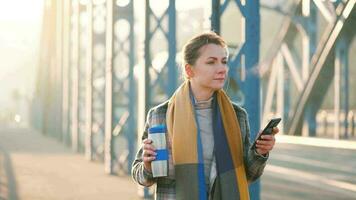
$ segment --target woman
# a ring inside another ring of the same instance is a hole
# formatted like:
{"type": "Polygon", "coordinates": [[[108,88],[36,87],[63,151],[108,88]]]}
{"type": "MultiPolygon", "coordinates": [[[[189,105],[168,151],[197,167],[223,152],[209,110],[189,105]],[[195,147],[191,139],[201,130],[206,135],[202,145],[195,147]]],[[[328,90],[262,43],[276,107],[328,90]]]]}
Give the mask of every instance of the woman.
{"type": "Polygon", "coordinates": [[[168,101],[150,110],[148,114],[145,130],[142,139],[142,146],[138,152],[132,168],[132,175],[134,180],[141,185],[148,187],[156,183],[156,199],[180,199],[184,200],[211,199],[218,200],[249,199],[248,184],[260,177],[265,166],[269,151],[273,148],[275,141],[274,134],[278,133],[278,129],[274,128],[272,135],[264,136],[263,140],[258,141],[255,149],[250,149],[249,134],[249,125],[246,111],[237,105],[233,104],[222,89],[227,76],[228,69],[227,65],[228,53],[226,44],[222,38],[213,32],[207,32],[199,35],[191,39],[183,48],[183,64],[186,80],[168,101]],[[147,138],[149,128],[161,124],[165,124],[167,128],[168,168],[169,174],[165,177],[153,178],[152,173],[151,162],[155,160],[157,155],[155,147],[151,140],[147,138]]]}

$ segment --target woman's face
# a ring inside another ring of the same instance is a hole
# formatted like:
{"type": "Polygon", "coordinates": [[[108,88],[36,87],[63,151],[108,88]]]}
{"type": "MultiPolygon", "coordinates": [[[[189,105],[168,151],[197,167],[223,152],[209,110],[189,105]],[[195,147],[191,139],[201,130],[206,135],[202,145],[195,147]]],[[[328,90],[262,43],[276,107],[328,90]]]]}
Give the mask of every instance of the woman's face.
{"type": "Polygon", "coordinates": [[[227,66],[228,54],[225,48],[219,45],[213,44],[207,44],[200,48],[200,57],[196,61],[193,67],[191,68],[192,72],[190,78],[190,82],[201,89],[213,90],[214,91],[220,89],[224,86],[225,79],[227,78],[228,67],[227,66]]]}

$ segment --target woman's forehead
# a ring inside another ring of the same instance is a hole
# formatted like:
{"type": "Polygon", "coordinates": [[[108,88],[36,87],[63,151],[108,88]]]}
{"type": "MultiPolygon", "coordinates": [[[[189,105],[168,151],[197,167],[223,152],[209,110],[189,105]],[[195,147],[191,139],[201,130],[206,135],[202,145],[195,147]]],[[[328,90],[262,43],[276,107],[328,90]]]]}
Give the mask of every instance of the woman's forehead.
{"type": "Polygon", "coordinates": [[[199,51],[200,51],[200,56],[205,57],[214,57],[221,58],[228,57],[228,54],[227,49],[219,45],[215,44],[207,44],[203,46],[202,46],[199,51]]]}

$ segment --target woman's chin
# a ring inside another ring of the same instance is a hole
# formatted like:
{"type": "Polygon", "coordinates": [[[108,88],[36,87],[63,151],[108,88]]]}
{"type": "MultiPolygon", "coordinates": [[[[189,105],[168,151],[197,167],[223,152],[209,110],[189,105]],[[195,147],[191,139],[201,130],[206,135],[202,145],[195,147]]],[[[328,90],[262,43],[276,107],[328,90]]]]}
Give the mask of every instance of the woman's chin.
{"type": "Polygon", "coordinates": [[[223,88],[224,84],[224,83],[220,84],[216,84],[213,86],[212,87],[213,90],[215,91],[223,88]]]}

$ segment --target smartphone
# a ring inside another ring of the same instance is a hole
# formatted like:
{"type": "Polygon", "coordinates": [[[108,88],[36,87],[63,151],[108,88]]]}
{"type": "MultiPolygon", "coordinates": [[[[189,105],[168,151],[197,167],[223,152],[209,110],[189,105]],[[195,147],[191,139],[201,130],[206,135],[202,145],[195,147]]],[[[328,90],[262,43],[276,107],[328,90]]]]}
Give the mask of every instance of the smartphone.
{"type": "Polygon", "coordinates": [[[261,140],[262,139],[261,136],[264,135],[268,135],[272,134],[272,129],[278,125],[281,120],[281,118],[275,118],[271,119],[263,130],[262,133],[261,131],[257,138],[254,142],[252,146],[253,149],[257,147],[256,146],[257,140],[261,140]]]}

